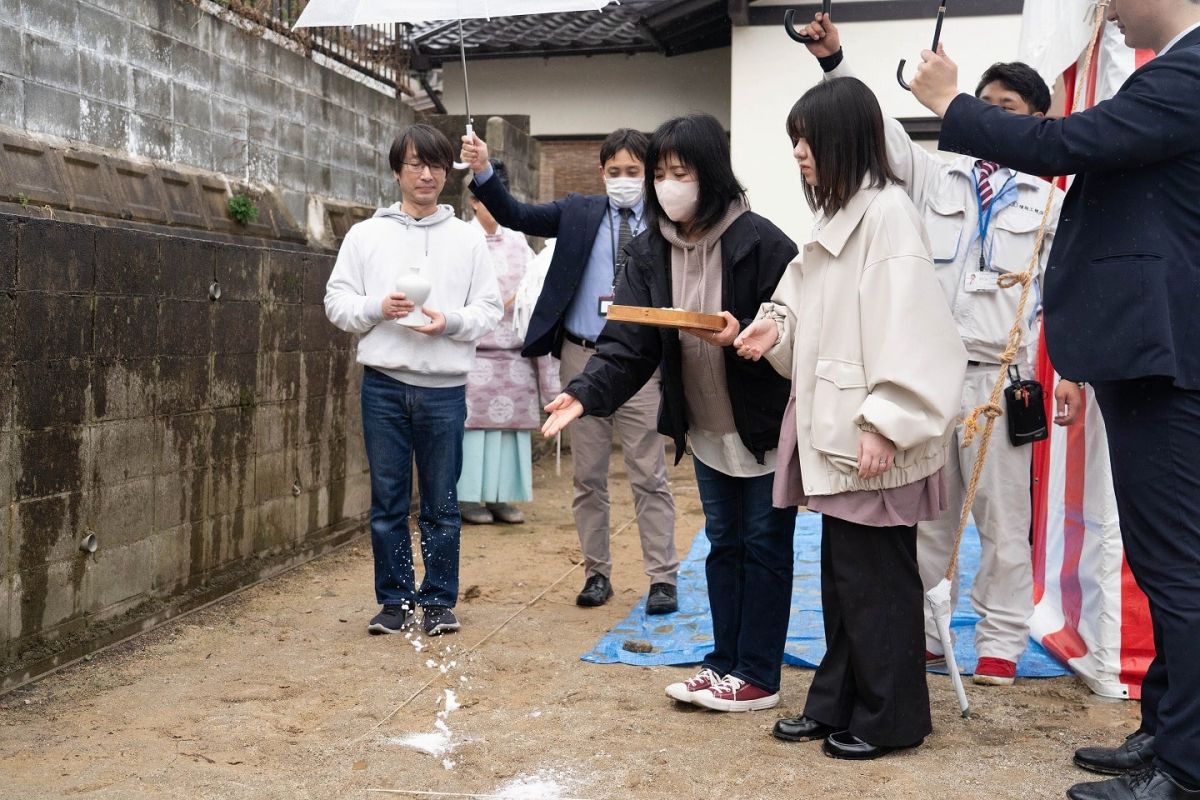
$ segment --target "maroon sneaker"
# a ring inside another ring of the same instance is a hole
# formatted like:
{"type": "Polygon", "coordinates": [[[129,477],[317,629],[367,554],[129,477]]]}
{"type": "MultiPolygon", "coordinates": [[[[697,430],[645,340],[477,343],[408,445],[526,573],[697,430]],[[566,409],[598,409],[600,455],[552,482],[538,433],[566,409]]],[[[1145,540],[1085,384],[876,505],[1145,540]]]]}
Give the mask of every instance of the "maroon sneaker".
{"type": "Polygon", "coordinates": [[[981,685],[1004,686],[1014,685],[1017,667],[1015,662],[1003,659],[988,657],[980,657],[977,663],[973,679],[974,683],[981,685]]]}
{"type": "Polygon", "coordinates": [[[665,689],[666,695],[680,702],[690,703],[694,701],[694,694],[699,691],[709,689],[711,685],[720,681],[720,676],[712,670],[706,667],[700,670],[696,675],[686,681],[671,683],[665,689]]]}
{"type": "Polygon", "coordinates": [[[939,654],[925,649],[925,664],[927,668],[936,668],[945,667],[946,661],[944,654],[939,654]]]}
{"type": "Polygon", "coordinates": [[[731,675],[727,675],[706,689],[694,692],[692,703],[717,711],[740,712],[768,709],[780,704],[780,696],[778,692],[770,693],[731,675]]]}

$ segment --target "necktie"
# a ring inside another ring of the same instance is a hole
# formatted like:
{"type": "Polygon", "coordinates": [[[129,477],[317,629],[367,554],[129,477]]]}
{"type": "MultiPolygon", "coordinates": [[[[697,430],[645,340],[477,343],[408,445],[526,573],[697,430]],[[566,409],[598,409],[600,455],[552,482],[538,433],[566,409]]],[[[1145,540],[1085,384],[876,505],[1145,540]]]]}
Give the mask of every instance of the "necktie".
{"type": "Polygon", "coordinates": [[[979,172],[978,185],[978,191],[981,207],[986,210],[990,205],[993,199],[993,188],[990,182],[990,176],[999,169],[999,164],[995,162],[980,160],[976,162],[976,166],[979,172]]]}
{"type": "Polygon", "coordinates": [[[614,255],[614,274],[623,269],[627,260],[627,256],[624,251],[625,246],[630,242],[633,236],[632,230],[630,224],[630,220],[634,210],[627,208],[620,208],[619,211],[620,220],[618,234],[617,251],[614,255]]]}

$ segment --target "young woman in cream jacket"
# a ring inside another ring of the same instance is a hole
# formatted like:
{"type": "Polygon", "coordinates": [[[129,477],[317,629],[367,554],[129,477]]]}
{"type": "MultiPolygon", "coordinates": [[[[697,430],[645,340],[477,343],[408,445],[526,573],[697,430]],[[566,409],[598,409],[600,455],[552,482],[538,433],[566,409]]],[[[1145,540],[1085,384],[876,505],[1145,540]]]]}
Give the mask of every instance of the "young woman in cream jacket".
{"type": "Polygon", "coordinates": [[[941,470],[946,461],[949,435],[958,412],[967,357],[934,273],[929,246],[918,213],[887,164],[883,116],[872,92],[856,79],[838,79],[813,87],[793,108],[786,123],[804,179],[806,199],[819,216],[815,238],[785,273],[773,297],[735,343],[740,356],[757,360],[764,355],[780,374],[792,379],[792,394],[781,433],[773,503],[779,507],[800,504],[823,514],[822,596],[827,652],[814,677],[803,716],[778,721],[774,735],[790,741],[824,738],[824,753],[837,758],[866,759],[920,744],[931,729],[924,656],[923,591],[916,558],[916,522],[938,517],[946,506],[941,470]]]}

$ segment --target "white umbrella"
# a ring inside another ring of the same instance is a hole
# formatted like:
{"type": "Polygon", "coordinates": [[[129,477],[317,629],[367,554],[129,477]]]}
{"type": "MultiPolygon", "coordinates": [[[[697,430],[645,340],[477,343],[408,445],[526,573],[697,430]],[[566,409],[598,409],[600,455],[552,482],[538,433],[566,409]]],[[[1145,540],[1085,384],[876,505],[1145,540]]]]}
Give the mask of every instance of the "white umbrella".
{"type": "Polygon", "coordinates": [[[310,0],[293,27],[324,27],[395,23],[418,23],[445,20],[457,20],[460,40],[460,56],[462,61],[467,118],[466,133],[473,136],[473,121],[471,116],[462,20],[562,12],[599,10],[613,0],[310,0]]]}

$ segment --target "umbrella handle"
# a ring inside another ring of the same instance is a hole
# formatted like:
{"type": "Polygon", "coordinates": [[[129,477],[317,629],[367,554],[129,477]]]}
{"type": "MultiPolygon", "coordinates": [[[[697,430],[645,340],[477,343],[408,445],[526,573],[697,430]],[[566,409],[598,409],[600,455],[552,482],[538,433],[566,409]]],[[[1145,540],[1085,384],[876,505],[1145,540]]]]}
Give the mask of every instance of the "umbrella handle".
{"type": "MultiPolygon", "coordinates": [[[[797,33],[794,23],[796,13],[796,9],[788,9],[785,13],[784,21],[785,29],[789,37],[798,43],[805,44],[813,43],[815,40],[808,36],[797,33]]],[[[831,10],[832,0],[824,0],[823,4],[822,13],[828,16],[831,10]]]]}
{"type": "MultiPolygon", "coordinates": [[[[453,169],[462,170],[468,169],[469,164],[465,162],[453,162],[453,169]]],[[[469,120],[466,125],[466,136],[470,137],[474,136],[473,125],[469,120]]]]}
{"type": "MultiPolygon", "coordinates": [[[[936,54],[940,41],[948,0],[942,0],[937,17],[935,31],[931,47],[930,49],[936,54]]],[[[911,87],[906,81],[903,74],[906,64],[906,59],[901,59],[896,74],[897,80],[901,87],[907,91],[911,92],[911,87]]]]}

